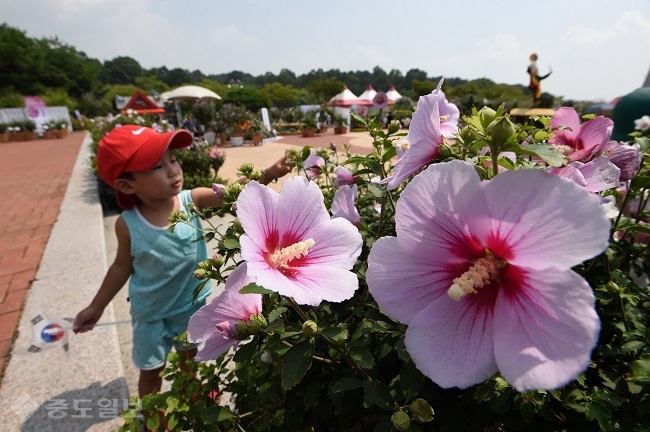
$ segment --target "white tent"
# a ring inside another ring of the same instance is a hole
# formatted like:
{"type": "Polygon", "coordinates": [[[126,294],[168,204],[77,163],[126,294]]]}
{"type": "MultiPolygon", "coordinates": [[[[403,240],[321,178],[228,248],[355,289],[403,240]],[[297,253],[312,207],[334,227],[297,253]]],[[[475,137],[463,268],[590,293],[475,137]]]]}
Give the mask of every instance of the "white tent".
{"type": "Polygon", "coordinates": [[[359,96],[359,99],[370,101],[371,105],[373,101],[375,96],[377,95],[377,91],[373,89],[372,85],[369,85],[367,89],[359,96]]]}
{"type": "Polygon", "coordinates": [[[350,91],[347,86],[344,86],[344,90],[329,100],[326,104],[327,106],[344,107],[350,107],[356,105],[372,105],[372,101],[364,100],[359,98],[350,91]]]}
{"type": "Polygon", "coordinates": [[[389,104],[393,104],[398,99],[402,98],[402,95],[398,92],[397,91],[393,85],[386,94],[388,101],[389,104]]]}

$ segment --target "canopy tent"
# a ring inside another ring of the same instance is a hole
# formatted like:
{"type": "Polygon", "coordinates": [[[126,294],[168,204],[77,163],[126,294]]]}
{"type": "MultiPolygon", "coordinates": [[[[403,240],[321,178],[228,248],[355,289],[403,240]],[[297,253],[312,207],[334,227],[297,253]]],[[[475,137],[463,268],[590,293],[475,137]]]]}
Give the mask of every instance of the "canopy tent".
{"type": "Polygon", "coordinates": [[[367,89],[359,96],[359,99],[370,101],[372,105],[372,103],[377,93],[378,92],[373,89],[372,85],[369,85],[367,89]]]}
{"type": "Polygon", "coordinates": [[[155,115],[165,114],[165,111],[160,102],[160,104],[151,98],[147,97],[141,90],[137,90],[128,101],[124,98],[120,98],[120,96],[116,96],[116,105],[118,109],[120,109],[122,114],[125,114],[129,109],[138,114],[157,114],[155,115]]]}
{"type": "Polygon", "coordinates": [[[344,86],[344,90],[329,100],[326,104],[326,106],[345,107],[350,107],[356,105],[360,105],[367,106],[372,105],[372,100],[364,100],[359,98],[350,91],[347,86],[344,86]]]}
{"type": "Polygon", "coordinates": [[[391,86],[388,92],[386,92],[386,95],[388,99],[388,105],[392,104],[397,100],[403,97],[402,96],[399,92],[398,93],[394,86],[391,86]]]}
{"type": "Polygon", "coordinates": [[[182,122],[182,118],[178,101],[183,100],[222,99],[218,94],[204,87],[191,85],[185,85],[187,86],[182,86],[175,89],[161,94],[161,97],[163,101],[173,100],[175,104],[179,126],[182,122]]]}

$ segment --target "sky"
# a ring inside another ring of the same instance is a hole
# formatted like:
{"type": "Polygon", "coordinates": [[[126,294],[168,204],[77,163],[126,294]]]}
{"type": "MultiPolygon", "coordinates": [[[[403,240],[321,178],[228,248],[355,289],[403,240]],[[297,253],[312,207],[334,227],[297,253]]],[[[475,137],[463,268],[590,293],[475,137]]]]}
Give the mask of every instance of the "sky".
{"type": "Polygon", "coordinates": [[[543,82],[543,90],[568,100],[609,101],[641,87],[650,69],[650,0],[488,0],[443,1],[337,0],[319,1],[297,0],[254,1],[182,0],[3,0],[0,21],[24,31],[31,38],[54,37],[103,62],[119,56],[133,57],[145,68],[160,67],[200,70],[205,74],[218,74],[239,70],[256,76],[269,72],[276,74],[286,68],[299,75],[315,69],[350,71],[372,71],[377,65],[388,73],[395,68],[404,74],[411,69],[421,69],[431,76],[443,76],[467,79],[488,78],[498,83],[528,85],[527,70],[530,53],[538,53],[538,69],[542,75],[552,68],[553,74],[543,82]]]}

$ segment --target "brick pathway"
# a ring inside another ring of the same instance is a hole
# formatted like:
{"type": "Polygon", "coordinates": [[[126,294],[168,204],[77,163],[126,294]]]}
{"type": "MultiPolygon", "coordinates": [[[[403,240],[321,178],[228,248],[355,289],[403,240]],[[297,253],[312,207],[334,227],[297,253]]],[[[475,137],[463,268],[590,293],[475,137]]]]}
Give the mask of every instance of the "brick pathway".
{"type": "Polygon", "coordinates": [[[65,191],[82,142],[86,132],[75,132],[63,139],[0,143],[0,202],[3,208],[0,212],[0,380],[4,371],[27,292],[34,278],[53,226],[58,216],[65,191]]]}

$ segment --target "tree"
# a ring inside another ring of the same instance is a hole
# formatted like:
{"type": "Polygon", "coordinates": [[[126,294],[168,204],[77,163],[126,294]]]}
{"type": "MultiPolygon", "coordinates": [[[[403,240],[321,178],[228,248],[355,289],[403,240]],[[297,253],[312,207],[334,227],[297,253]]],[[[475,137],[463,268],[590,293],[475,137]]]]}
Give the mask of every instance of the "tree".
{"type": "Polygon", "coordinates": [[[255,112],[259,111],[263,107],[272,107],[272,101],[267,97],[262,96],[259,90],[249,87],[232,87],[223,98],[223,103],[229,103],[244,107],[245,108],[250,111],[255,112]]]}
{"type": "Polygon", "coordinates": [[[11,27],[3,23],[0,27],[0,86],[5,87],[13,87],[17,92],[25,94],[36,94],[43,90],[44,86],[39,80],[35,80],[33,76],[40,76],[42,71],[42,67],[45,57],[45,53],[39,48],[34,40],[27,37],[25,32],[11,27]]]}
{"type": "Polygon", "coordinates": [[[332,77],[324,79],[316,79],[311,81],[306,85],[306,89],[318,97],[321,102],[325,102],[333,97],[344,89],[344,84],[337,79],[332,77]]]}
{"type": "Polygon", "coordinates": [[[160,93],[164,92],[169,90],[169,86],[164,82],[160,80],[157,76],[153,75],[148,75],[146,76],[137,77],[135,81],[136,86],[141,89],[147,94],[155,92],[160,93]]]}
{"type": "Polygon", "coordinates": [[[284,85],[278,82],[267,84],[266,83],[260,91],[260,95],[271,100],[274,106],[285,108],[291,107],[297,105],[301,92],[290,85],[284,85]]]}
{"type": "Polygon", "coordinates": [[[174,68],[167,73],[164,79],[166,84],[173,88],[185,84],[193,83],[191,74],[186,70],[179,68],[174,68]]]}
{"type": "Polygon", "coordinates": [[[111,60],[104,62],[104,66],[101,75],[102,80],[106,83],[111,84],[135,84],[135,79],[138,77],[143,75],[143,70],[139,63],[134,58],[123,56],[125,57],[117,57],[111,60]]]}

